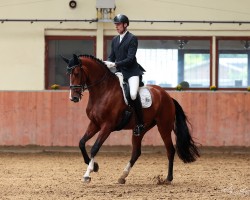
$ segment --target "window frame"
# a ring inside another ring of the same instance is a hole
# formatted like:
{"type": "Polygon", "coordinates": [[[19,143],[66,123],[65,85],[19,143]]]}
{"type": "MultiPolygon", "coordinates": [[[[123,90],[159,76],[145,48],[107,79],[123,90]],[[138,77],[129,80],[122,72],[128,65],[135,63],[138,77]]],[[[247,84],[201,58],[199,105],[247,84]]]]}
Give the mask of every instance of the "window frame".
{"type": "MultiPolygon", "coordinates": [[[[209,79],[209,86],[207,87],[192,87],[188,89],[191,90],[208,90],[206,89],[210,88],[212,81],[212,65],[211,61],[212,63],[211,56],[212,56],[210,52],[212,51],[210,50],[197,50],[187,49],[183,49],[183,50],[178,52],[178,58],[180,55],[183,59],[183,62],[179,62],[178,66],[178,70],[181,70],[183,72],[185,70],[184,61],[185,54],[208,54],[210,55],[210,59],[209,72],[210,70],[209,79]]],[[[182,73],[181,76],[184,76],[184,73],[182,73]]],[[[178,79],[180,78],[178,75],[178,79]]],[[[180,82],[180,80],[177,81],[180,82]]],[[[184,77],[183,78],[184,80],[184,77]]]]}
{"type": "MultiPolygon", "coordinates": [[[[216,86],[220,85],[219,84],[219,56],[220,52],[229,53],[238,52],[238,50],[219,50],[219,41],[224,40],[249,40],[250,42],[250,37],[216,37],[216,58],[215,63],[216,61],[215,74],[216,75],[215,80],[216,86]]],[[[238,91],[244,91],[247,89],[243,87],[240,88],[230,87],[223,88],[225,87],[218,87],[218,90],[222,90],[229,91],[227,90],[233,91],[231,90],[238,91]]],[[[249,47],[248,60],[248,82],[250,85],[250,49],[249,47]]]]}

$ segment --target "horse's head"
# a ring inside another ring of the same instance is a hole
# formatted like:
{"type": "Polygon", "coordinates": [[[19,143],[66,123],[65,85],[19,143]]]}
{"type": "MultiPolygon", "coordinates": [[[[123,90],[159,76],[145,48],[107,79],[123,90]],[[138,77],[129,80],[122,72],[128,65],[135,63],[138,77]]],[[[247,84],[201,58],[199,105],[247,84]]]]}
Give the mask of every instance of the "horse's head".
{"type": "Polygon", "coordinates": [[[75,103],[80,101],[81,99],[82,94],[84,85],[85,85],[85,81],[83,75],[83,70],[81,61],[74,53],[72,59],[69,59],[62,57],[64,61],[68,64],[67,67],[67,72],[70,76],[70,93],[69,97],[71,101],[75,102],[75,103]]]}
{"type": "Polygon", "coordinates": [[[112,87],[113,83],[109,81],[110,82],[107,82],[107,81],[111,75],[112,77],[112,75],[117,79],[116,77],[109,69],[104,63],[104,62],[98,59],[91,55],[84,55],[76,56],[74,53],[72,59],[68,59],[63,57],[63,59],[67,64],[67,72],[70,76],[70,100],[74,102],[78,102],[81,100],[82,92],[86,89],[91,90],[92,94],[95,92],[99,90],[103,91],[104,89],[104,83],[108,83],[110,84],[106,86],[108,87],[112,87]]]}

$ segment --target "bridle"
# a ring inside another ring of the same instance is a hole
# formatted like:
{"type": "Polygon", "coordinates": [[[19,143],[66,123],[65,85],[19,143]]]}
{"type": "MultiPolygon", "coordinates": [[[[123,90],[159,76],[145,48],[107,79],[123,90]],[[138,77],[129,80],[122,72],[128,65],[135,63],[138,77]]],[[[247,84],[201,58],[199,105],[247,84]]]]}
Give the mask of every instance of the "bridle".
{"type": "MultiPolygon", "coordinates": [[[[82,84],[78,85],[70,85],[69,88],[73,90],[76,89],[82,89],[79,91],[74,91],[76,92],[81,96],[84,91],[88,89],[88,90],[93,87],[99,84],[105,80],[107,78],[108,78],[111,73],[108,72],[110,71],[106,71],[105,75],[99,80],[95,82],[92,84],[88,85],[85,83],[83,84],[83,82],[82,77],[84,76],[81,76],[81,82],[82,84]]],[[[72,72],[76,67],[80,67],[81,73],[85,74],[85,77],[87,77],[85,71],[83,70],[83,66],[81,60],[79,59],[78,58],[79,64],[75,65],[71,67],[67,66],[67,74],[72,74],[72,72]]]]}

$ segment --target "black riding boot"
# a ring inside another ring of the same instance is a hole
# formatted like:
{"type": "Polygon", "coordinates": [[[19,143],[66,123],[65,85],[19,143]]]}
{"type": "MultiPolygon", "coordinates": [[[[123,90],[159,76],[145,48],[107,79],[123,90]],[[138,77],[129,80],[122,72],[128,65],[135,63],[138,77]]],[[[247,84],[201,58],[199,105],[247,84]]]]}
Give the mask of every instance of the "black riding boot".
{"type": "Polygon", "coordinates": [[[142,106],[139,94],[138,94],[136,99],[134,100],[132,100],[131,105],[133,108],[135,112],[135,116],[137,125],[136,126],[133,131],[133,134],[136,136],[140,136],[140,134],[144,131],[145,127],[144,126],[143,115],[142,106]]]}

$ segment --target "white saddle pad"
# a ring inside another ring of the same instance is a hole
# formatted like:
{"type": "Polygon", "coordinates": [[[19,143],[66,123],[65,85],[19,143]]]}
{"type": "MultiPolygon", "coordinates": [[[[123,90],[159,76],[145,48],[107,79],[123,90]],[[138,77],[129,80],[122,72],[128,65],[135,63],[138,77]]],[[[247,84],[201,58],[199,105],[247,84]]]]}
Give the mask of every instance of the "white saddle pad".
{"type": "MultiPolygon", "coordinates": [[[[145,86],[139,88],[139,92],[141,100],[142,106],[144,108],[149,108],[152,104],[152,99],[150,91],[150,90],[145,86]]],[[[122,73],[118,72],[115,73],[119,79],[120,82],[120,86],[122,90],[125,103],[128,105],[128,102],[126,98],[123,86],[123,77],[122,73]]]]}
{"type": "Polygon", "coordinates": [[[150,91],[145,85],[144,87],[140,87],[139,92],[141,99],[142,107],[145,108],[149,108],[152,104],[152,99],[150,91]]]}

